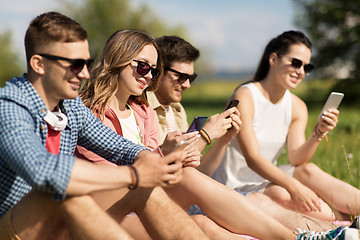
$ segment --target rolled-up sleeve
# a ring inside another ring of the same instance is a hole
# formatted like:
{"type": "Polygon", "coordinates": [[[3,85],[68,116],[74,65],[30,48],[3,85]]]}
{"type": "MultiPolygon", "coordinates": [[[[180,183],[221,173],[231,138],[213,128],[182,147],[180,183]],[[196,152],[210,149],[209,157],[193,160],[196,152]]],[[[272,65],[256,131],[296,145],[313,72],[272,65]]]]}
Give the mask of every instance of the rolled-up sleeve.
{"type": "Polygon", "coordinates": [[[2,177],[11,177],[10,174],[13,173],[25,180],[32,188],[55,194],[56,198],[63,199],[66,195],[66,190],[70,177],[72,167],[74,163],[75,157],[68,155],[59,154],[58,156],[52,154],[47,151],[38,133],[34,130],[36,127],[31,115],[25,108],[12,101],[0,101],[0,156],[3,165],[10,169],[6,172],[1,173],[10,175],[2,177]]]}

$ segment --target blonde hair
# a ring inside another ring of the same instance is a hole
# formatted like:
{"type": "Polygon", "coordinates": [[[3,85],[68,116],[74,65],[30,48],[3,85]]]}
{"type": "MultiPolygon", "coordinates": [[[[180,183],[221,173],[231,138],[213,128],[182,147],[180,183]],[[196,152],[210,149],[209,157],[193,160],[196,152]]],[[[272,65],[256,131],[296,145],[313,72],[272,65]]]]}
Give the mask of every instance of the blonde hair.
{"type": "MultiPolygon", "coordinates": [[[[101,118],[103,118],[105,114],[105,108],[111,97],[115,95],[119,87],[118,82],[119,75],[125,68],[142,50],[147,45],[153,45],[158,53],[157,66],[161,73],[163,72],[163,66],[158,47],[157,46],[152,36],[144,31],[134,30],[122,30],[114,33],[108,40],[105,45],[99,60],[94,69],[92,70],[90,79],[86,81],[79,94],[85,105],[91,109],[95,114],[101,118]]],[[[129,99],[138,104],[144,104],[148,106],[148,102],[146,96],[146,90],[155,90],[157,85],[157,80],[156,80],[151,82],[151,83],[140,96],[135,96],[131,95],[129,99]]]]}

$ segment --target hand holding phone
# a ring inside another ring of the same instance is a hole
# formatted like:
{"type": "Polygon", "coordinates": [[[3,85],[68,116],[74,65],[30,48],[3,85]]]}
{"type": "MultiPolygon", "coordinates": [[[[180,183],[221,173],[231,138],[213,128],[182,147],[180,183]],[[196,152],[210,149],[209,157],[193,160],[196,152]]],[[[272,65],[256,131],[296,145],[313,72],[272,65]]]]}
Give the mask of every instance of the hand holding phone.
{"type": "Polygon", "coordinates": [[[196,116],[193,120],[189,127],[187,131],[187,133],[195,131],[197,131],[201,130],[207,120],[208,117],[204,116],[196,116]]]}
{"type": "Polygon", "coordinates": [[[326,111],[332,108],[333,108],[337,109],[341,102],[344,96],[344,94],[343,93],[335,92],[331,92],[320,114],[320,116],[326,111]]]}
{"type": "Polygon", "coordinates": [[[180,151],[184,150],[187,146],[191,144],[191,141],[187,140],[183,140],[179,142],[175,147],[173,151],[180,151]]]}
{"type": "MultiPolygon", "coordinates": [[[[239,100],[234,99],[232,100],[231,100],[225,110],[225,111],[233,107],[237,107],[237,106],[239,102],[239,100]]],[[[225,118],[227,118],[231,117],[229,116],[227,117],[225,118]]]]}
{"type": "MultiPolygon", "coordinates": [[[[181,141],[174,147],[173,152],[182,151],[189,145],[191,144],[191,141],[187,140],[183,140],[181,141]]],[[[171,163],[168,164],[170,165],[175,164],[175,162],[171,162],[171,163]]]]}

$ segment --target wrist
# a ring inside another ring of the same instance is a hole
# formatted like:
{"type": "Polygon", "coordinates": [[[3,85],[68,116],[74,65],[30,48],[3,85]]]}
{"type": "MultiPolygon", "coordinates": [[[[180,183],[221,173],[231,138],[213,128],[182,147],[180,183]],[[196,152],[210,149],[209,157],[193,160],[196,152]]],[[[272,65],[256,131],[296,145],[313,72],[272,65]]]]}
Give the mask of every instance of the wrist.
{"type": "Polygon", "coordinates": [[[314,128],[312,137],[313,136],[319,143],[325,136],[326,138],[327,132],[321,132],[318,127],[318,124],[317,123],[315,127],[314,128]]]}
{"type": "Polygon", "coordinates": [[[205,130],[206,129],[201,129],[199,132],[202,138],[206,141],[207,145],[210,145],[211,143],[211,139],[209,135],[205,130]]]}
{"type": "Polygon", "coordinates": [[[136,168],[132,165],[128,165],[130,171],[131,181],[131,182],[128,187],[131,190],[133,190],[137,188],[139,183],[139,178],[136,168]]]}

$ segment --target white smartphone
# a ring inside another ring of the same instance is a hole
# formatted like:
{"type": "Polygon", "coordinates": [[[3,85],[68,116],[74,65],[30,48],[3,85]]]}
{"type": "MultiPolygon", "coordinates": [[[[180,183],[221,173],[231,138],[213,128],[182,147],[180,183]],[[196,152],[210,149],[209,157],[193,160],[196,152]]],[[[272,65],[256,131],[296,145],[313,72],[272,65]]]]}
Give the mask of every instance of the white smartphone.
{"type": "MultiPolygon", "coordinates": [[[[183,140],[175,146],[173,150],[173,152],[180,151],[184,150],[190,143],[190,141],[188,140],[183,140]]],[[[176,162],[173,162],[169,163],[169,165],[171,165],[175,163],[176,162]]]]}
{"type": "Polygon", "coordinates": [[[184,148],[188,146],[189,144],[190,146],[190,141],[188,140],[183,140],[175,146],[173,151],[180,151],[186,149],[184,148]]]}
{"type": "Polygon", "coordinates": [[[331,92],[320,114],[320,115],[325,111],[329,110],[329,109],[333,108],[337,109],[341,102],[344,96],[344,94],[343,93],[335,92],[331,92]]]}

